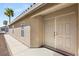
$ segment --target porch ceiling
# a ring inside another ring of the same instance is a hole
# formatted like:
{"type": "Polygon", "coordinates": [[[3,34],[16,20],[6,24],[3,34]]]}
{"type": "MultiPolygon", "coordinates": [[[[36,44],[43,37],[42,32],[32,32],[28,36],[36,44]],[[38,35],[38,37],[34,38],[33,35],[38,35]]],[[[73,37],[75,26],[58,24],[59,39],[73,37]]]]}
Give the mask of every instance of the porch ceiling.
{"type": "Polygon", "coordinates": [[[52,7],[45,10],[36,14],[31,17],[34,17],[40,15],[44,15],[48,14],[52,12],[54,12],[58,10],[62,9],[69,6],[73,5],[75,3],[62,3],[60,4],[56,4],[58,5],[52,6],[52,7]]]}

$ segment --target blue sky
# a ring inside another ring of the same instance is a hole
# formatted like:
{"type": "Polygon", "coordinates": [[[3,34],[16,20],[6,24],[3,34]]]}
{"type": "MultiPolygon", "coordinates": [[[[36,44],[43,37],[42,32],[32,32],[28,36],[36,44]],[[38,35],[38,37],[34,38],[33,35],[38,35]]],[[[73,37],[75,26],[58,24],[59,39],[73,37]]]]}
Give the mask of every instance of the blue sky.
{"type": "Polygon", "coordinates": [[[6,20],[8,21],[8,17],[4,15],[5,8],[12,8],[14,11],[14,17],[12,17],[11,21],[12,21],[20,14],[29,7],[31,7],[29,6],[33,3],[0,3],[0,27],[3,26],[3,21],[6,20]]]}

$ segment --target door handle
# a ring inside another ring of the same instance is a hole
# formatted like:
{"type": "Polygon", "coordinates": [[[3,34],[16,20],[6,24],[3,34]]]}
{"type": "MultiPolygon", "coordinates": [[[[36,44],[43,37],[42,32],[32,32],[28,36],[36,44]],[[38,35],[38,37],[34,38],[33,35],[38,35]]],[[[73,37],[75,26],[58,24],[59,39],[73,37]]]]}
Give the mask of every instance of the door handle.
{"type": "Polygon", "coordinates": [[[59,34],[56,32],[54,32],[54,36],[57,36],[59,34]]]}
{"type": "Polygon", "coordinates": [[[54,38],[55,36],[55,31],[54,33],[54,38]]]}

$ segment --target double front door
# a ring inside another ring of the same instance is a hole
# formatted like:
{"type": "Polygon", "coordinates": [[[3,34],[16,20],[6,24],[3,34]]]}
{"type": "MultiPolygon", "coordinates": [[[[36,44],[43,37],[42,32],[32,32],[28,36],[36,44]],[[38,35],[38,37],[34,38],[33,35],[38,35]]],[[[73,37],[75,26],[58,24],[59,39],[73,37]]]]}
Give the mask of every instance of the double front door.
{"type": "Polygon", "coordinates": [[[68,13],[70,14],[61,15],[51,18],[47,19],[46,21],[45,19],[45,45],[49,45],[48,46],[56,48],[61,50],[64,51],[74,54],[75,54],[76,50],[76,46],[77,42],[76,44],[77,35],[76,30],[77,32],[76,25],[76,18],[75,13],[68,13]]]}

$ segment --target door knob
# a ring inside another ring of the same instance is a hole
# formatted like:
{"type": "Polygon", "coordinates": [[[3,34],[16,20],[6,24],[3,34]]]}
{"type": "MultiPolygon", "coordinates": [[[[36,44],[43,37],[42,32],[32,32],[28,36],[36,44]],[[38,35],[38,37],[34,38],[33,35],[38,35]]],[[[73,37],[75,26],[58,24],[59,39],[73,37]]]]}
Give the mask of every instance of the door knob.
{"type": "Polygon", "coordinates": [[[55,36],[55,31],[54,33],[54,38],[55,36]]]}

